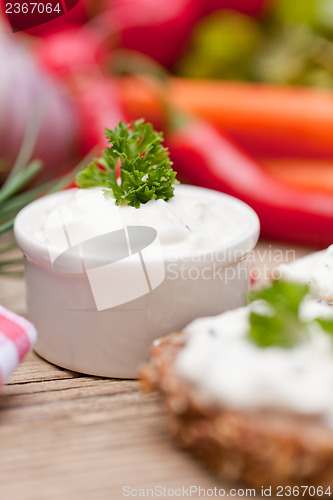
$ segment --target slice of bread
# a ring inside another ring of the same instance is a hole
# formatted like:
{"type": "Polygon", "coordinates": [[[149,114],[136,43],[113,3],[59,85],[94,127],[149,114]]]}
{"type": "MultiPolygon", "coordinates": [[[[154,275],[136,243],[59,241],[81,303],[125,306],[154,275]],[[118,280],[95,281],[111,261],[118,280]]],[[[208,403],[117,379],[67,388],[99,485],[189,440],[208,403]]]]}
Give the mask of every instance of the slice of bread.
{"type": "Polygon", "coordinates": [[[151,350],[150,362],[142,369],[141,376],[143,387],[148,390],[156,390],[160,392],[168,409],[171,432],[179,443],[197,457],[212,471],[222,478],[236,481],[255,488],[267,487],[311,485],[315,487],[320,486],[326,488],[333,484],[333,429],[328,428],[317,418],[291,413],[272,411],[243,412],[202,401],[196,394],[195,387],[178,375],[174,365],[177,357],[187,342],[187,334],[182,332],[172,334],[154,344],[151,350]]]}

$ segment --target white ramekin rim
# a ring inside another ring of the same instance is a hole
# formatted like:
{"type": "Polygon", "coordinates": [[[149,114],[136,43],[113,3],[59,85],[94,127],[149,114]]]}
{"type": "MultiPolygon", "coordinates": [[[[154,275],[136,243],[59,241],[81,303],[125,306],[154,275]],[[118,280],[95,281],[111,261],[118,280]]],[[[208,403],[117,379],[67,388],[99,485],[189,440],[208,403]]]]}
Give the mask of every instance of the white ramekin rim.
{"type": "MultiPolygon", "coordinates": [[[[177,186],[177,190],[184,190],[188,192],[196,192],[201,194],[204,192],[207,197],[217,197],[225,203],[226,207],[239,213],[248,221],[247,229],[240,235],[223,244],[211,249],[180,254],[179,261],[195,259],[200,255],[204,261],[206,257],[216,254],[223,253],[226,257],[224,262],[229,263],[242,258],[254,248],[258,240],[260,231],[260,224],[258,216],[252,208],[242,201],[236,198],[221,192],[196,186],[182,184],[177,186]]],[[[17,243],[24,255],[38,264],[51,267],[49,248],[46,243],[37,239],[28,229],[29,223],[36,218],[40,212],[50,201],[55,202],[71,190],[67,190],[44,196],[32,202],[20,211],[15,220],[14,229],[15,236],[17,243]]],[[[72,257],[70,256],[68,265],[70,269],[72,257]]]]}

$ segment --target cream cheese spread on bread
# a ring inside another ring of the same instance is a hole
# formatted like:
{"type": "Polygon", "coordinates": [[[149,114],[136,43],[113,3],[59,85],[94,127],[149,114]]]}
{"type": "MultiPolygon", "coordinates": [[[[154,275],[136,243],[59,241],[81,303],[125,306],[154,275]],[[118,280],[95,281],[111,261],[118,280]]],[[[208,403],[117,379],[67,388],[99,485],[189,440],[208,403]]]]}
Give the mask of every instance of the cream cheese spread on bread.
{"type": "Polygon", "coordinates": [[[311,254],[297,260],[290,264],[281,265],[279,268],[280,272],[280,276],[283,280],[300,282],[301,283],[309,284],[312,294],[316,297],[329,303],[333,303],[333,244],[325,250],[311,254]]]}
{"type": "MultiPolygon", "coordinates": [[[[197,396],[202,400],[231,409],[246,411],[278,410],[310,416],[319,417],[329,426],[333,428],[333,338],[323,331],[318,323],[312,325],[308,339],[294,347],[289,349],[274,346],[262,348],[258,347],[247,338],[250,309],[257,306],[255,302],[249,306],[230,311],[216,317],[202,318],[194,321],[184,329],[188,341],[176,359],[175,367],[179,375],[193,386],[197,396]]],[[[306,297],[301,306],[300,316],[305,322],[317,318],[333,318],[333,308],[306,297]]]]}

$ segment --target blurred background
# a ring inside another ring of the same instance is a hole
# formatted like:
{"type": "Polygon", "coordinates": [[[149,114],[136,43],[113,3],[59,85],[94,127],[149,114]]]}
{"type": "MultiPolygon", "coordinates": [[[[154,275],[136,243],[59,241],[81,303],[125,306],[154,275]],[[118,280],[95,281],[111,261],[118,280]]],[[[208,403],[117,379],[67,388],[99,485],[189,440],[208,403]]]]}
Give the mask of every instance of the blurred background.
{"type": "Polygon", "coordinates": [[[249,203],[259,213],[263,236],[272,239],[323,247],[333,243],[333,0],[103,0],[81,0],[69,13],[34,29],[13,33],[2,5],[0,30],[0,235],[11,229],[16,212],[34,198],[52,190],[66,187],[73,177],[72,171],[87,155],[98,154],[105,145],[104,129],[113,127],[120,120],[128,121],[144,117],[164,132],[180,180],[229,193],[249,203]]]}

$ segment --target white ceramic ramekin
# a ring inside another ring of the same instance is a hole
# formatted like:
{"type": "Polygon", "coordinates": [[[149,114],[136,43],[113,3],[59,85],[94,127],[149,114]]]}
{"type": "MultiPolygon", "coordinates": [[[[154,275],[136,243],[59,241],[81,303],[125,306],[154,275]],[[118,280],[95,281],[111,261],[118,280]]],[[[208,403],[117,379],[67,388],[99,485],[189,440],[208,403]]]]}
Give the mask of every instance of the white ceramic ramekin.
{"type": "MultiPolygon", "coordinates": [[[[249,283],[249,263],[245,256],[255,247],[259,234],[259,221],[254,211],[241,201],[221,193],[201,188],[184,185],[177,187],[177,193],[191,193],[195,197],[218,201],[231,219],[236,213],[244,223],[242,234],[227,243],[216,248],[163,260],[163,267],[156,260],[156,251],[139,253],[141,259],[124,259],[121,263],[121,270],[114,273],[112,280],[107,280],[114,306],[96,302],[89,270],[103,276],[103,264],[107,270],[106,255],[90,255],[92,262],[82,269],[78,253],[67,252],[65,258],[52,259],[51,247],[35,236],[41,212],[50,211],[59,203],[64,193],[49,195],[30,204],[21,211],[15,220],[15,233],[17,241],[25,257],[25,267],[28,313],[38,332],[38,341],[35,349],[40,356],[55,364],[71,370],[93,375],[120,378],[135,378],[140,364],[146,360],[151,343],[156,339],[173,331],[179,331],[192,320],[201,316],[214,315],[243,304],[249,283]],[[149,291],[140,296],[138,284],[138,265],[145,263],[144,270],[145,279],[155,277],[155,283],[149,282],[149,291]],[[127,289],[134,291],[125,304],[121,297],[124,285],[130,285],[127,289]]],[[[154,235],[147,234],[147,245],[154,248],[154,235]]]]}

